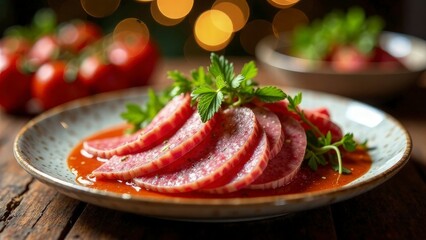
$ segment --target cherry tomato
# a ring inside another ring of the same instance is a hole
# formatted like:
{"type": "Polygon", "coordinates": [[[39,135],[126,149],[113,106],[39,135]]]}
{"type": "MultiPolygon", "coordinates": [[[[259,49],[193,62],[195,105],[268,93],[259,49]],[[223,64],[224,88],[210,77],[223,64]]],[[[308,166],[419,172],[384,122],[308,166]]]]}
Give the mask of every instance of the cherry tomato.
{"type": "Polygon", "coordinates": [[[65,24],[60,27],[58,33],[58,40],[61,47],[70,51],[74,53],[77,53],[94,42],[98,40],[102,37],[102,31],[99,26],[89,22],[83,21],[74,21],[65,24]]]}
{"type": "Polygon", "coordinates": [[[363,54],[354,47],[348,46],[339,46],[333,53],[331,57],[331,65],[336,71],[347,72],[351,72],[363,70],[367,68],[369,63],[369,57],[363,54]]]}
{"type": "Polygon", "coordinates": [[[117,39],[109,46],[108,53],[108,58],[110,62],[118,67],[126,78],[130,79],[131,85],[134,86],[140,86],[147,85],[150,78],[154,71],[159,59],[159,52],[153,41],[149,41],[137,35],[129,34],[121,38],[117,39]]]}
{"type": "Polygon", "coordinates": [[[43,110],[46,110],[61,104],[78,98],[88,96],[90,91],[84,86],[78,78],[70,80],[66,78],[67,65],[66,62],[58,60],[46,63],[41,66],[34,75],[32,89],[32,94],[40,104],[43,110]]]}
{"type": "Polygon", "coordinates": [[[35,70],[36,69],[43,64],[51,60],[55,59],[58,55],[60,51],[59,45],[58,45],[56,37],[50,35],[46,35],[38,39],[34,44],[30,50],[27,56],[28,61],[34,69],[35,70]]]}
{"type": "Polygon", "coordinates": [[[6,54],[2,53],[0,56],[0,105],[4,110],[4,111],[12,113],[17,112],[23,112],[27,102],[31,96],[31,76],[22,73],[19,69],[19,65],[20,59],[17,54],[6,54]]]}
{"type": "Polygon", "coordinates": [[[81,64],[79,70],[79,78],[84,84],[90,88],[93,93],[97,93],[110,91],[122,89],[127,88],[131,86],[127,78],[123,78],[119,70],[114,64],[104,63],[99,55],[94,54],[84,59],[81,64]]]}

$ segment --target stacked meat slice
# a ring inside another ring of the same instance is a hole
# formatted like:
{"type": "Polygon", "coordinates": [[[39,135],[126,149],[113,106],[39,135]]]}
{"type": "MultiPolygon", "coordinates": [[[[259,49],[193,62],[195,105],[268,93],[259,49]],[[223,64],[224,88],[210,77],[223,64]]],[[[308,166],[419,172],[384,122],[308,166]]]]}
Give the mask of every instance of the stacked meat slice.
{"type": "MultiPolygon", "coordinates": [[[[286,109],[285,102],[259,107],[246,107],[230,108],[220,111],[211,119],[203,124],[197,111],[190,106],[189,96],[181,95],[173,99],[146,128],[133,135],[100,140],[89,141],[84,143],[85,150],[97,157],[109,159],[93,173],[98,180],[109,179],[131,180],[138,186],[153,191],[173,193],[196,191],[200,191],[212,193],[225,193],[237,191],[244,188],[260,189],[277,188],[288,184],[297,173],[301,166],[307,144],[305,130],[295,115],[290,114],[286,109]]],[[[331,123],[327,114],[314,110],[311,114],[315,119],[324,118],[324,123],[331,123]]]]}

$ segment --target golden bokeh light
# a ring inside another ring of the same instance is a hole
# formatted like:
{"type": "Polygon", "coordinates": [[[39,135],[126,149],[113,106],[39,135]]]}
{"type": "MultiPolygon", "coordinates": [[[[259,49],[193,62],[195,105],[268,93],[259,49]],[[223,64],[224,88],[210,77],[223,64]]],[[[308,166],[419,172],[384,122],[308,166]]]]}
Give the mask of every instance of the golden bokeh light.
{"type": "MultiPolygon", "coordinates": [[[[136,18],[127,18],[118,23],[113,32],[113,39],[127,45],[133,49],[132,54],[136,55],[145,48],[149,40],[150,36],[149,30],[146,24],[140,20],[136,18]]],[[[116,50],[120,52],[120,49],[116,50]]]]}
{"type": "Polygon", "coordinates": [[[122,34],[130,33],[138,35],[146,39],[149,39],[149,30],[146,24],[140,20],[136,18],[127,18],[118,23],[115,28],[113,32],[114,39],[115,37],[119,37],[122,34]]]}
{"type": "Polygon", "coordinates": [[[269,35],[273,34],[272,25],[271,23],[265,20],[258,19],[247,23],[245,27],[241,30],[240,35],[240,43],[244,50],[248,53],[254,55],[255,53],[255,49],[258,42],[263,38],[269,35]]]}
{"type": "Polygon", "coordinates": [[[228,15],[221,11],[217,10],[209,10],[202,13],[197,19],[195,23],[194,30],[194,35],[197,42],[201,47],[207,50],[212,51],[217,51],[222,49],[226,47],[230,41],[233,34],[233,25],[231,20],[228,15]]]}
{"type": "Polygon", "coordinates": [[[274,34],[278,37],[279,33],[293,31],[295,27],[305,24],[307,24],[309,21],[308,17],[301,11],[295,8],[287,8],[289,9],[285,9],[281,10],[274,16],[272,24],[273,24],[273,28],[274,34]]]}
{"type": "Polygon", "coordinates": [[[271,5],[275,7],[285,9],[283,8],[288,8],[294,5],[300,1],[301,0],[268,0],[268,1],[271,5]]]}
{"type": "Polygon", "coordinates": [[[151,4],[156,4],[160,12],[166,17],[172,19],[180,19],[185,17],[191,10],[193,6],[194,2],[194,0],[178,0],[180,1],[174,0],[157,0],[151,4]]]}
{"type": "Polygon", "coordinates": [[[158,23],[165,26],[173,26],[181,22],[185,18],[183,17],[179,19],[172,19],[167,17],[163,15],[159,9],[157,4],[154,3],[156,2],[152,2],[150,5],[150,9],[151,15],[157,23],[158,23]]]}
{"type": "Polygon", "coordinates": [[[213,5],[212,9],[218,10],[223,12],[228,15],[231,20],[233,24],[234,30],[234,32],[238,31],[242,29],[246,23],[249,17],[249,7],[246,1],[242,0],[232,0],[234,1],[226,0],[217,0],[213,5]]]}
{"type": "Polygon", "coordinates": [[[121,1],[119,0],[81,0],[81,4],[86,13],[94,17],[100,18],[108,16],[115,12],[119,6],[121,1]]]}

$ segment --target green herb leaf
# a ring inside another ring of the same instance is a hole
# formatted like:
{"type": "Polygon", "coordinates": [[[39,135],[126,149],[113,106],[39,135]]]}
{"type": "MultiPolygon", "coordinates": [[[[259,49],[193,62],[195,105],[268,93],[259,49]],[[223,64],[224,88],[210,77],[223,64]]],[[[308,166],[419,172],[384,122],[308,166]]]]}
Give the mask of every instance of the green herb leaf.
{"type": "Polygon", "coordinates": [[[211,54],[211,64],[209,68],[209,72],[211,73],[214,78],[222,78],[230,87],[232,84],[232,80],[234,77],[234,69],[233,64],[228,61],[224,56],[219,56],[215,54],[211,54]]]}
{"type": "Polygon", "coordinates": [[[260,88],[256,90],[255,95],[257,97],[262,101],[265,102],[273,102],[285,99],[287,95],[280,89],[276,87],[271,86],[267,86],[267,87],[260,88]]]}
{"type": "Polygon", "coordinates": [[[127,132],[131,133],[135,132],[149,124],[152,120],[165,105],[172,97],[170,94],[171,91],[168,89],[161,93],[156,94],[154,90],[148,88],[148,99],[143,106],[134,103],[130,103],[126,104],[126,111],[119,115],[125,120],[132,125],[132,129],[127,132]]]}
{"type": "Polygon", "coordinates": [[[197,108],[200,115],[202,121],[205,122],[212,118],[215,113],[219,111],[223,98],[223,93],[219,91],[220,92],[205,92],[201,94],[199,94],[198,99],[198,104],[197,108]]]}
{"type": "Polygon", "coordinates": [[[233,80],[232,78],[231,84],[232,88],[236,89],[240,87],[242,81],[246,79],[244,77],[243,75],[237,75],[233,80]]]}
{"type": "Polygon", "coordinates": [[[342,161],[341,155],[339,147],[342,146],[347,151],[354,151],[358,145],[353,138],[353,134],[349,133],[344,135],[339,141],[332,142],[332,136],[330,130],[324,136],[321,131],[311,122],[306,118],[302,110],[300,110],[298,106],[302,100],[302,94],[298,93],[295,97],[287,96],[288,103],[288,110],[293,112],[297,114],[304,123],[308,125],[310,129],[306,131],[307,143],[308,141],[307,147],[304,158],[308,161],[307,163],[310,168],[315,171],[317,168],[318,164],[322,165],[326,165],[327,163],[325,156],[327,154],[331,151],[335,153],[334,158],[335,156],[336,161],[332,161],[332,168],[336,170],[341,174],[349,174],[351,171],[343,166],[342,161]]]}
{"type": "Polygon", "coordinates": [[[254,62],[253,61],[249,61],[251,62],[245,64],[242,69],[241,71],[241,75],[246,79],[252,79],[256,77],[258,73],[258,70],[254,62]]]}

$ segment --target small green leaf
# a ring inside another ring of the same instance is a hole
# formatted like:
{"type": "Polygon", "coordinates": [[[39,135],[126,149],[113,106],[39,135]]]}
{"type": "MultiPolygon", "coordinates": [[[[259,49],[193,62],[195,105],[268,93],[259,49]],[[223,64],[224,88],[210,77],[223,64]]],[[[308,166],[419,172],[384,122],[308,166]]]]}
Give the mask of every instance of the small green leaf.
{"type": "Polygon", "coordinates": [[[242,81],[245,80],[244,76],[242,75],[238,75],[233,79],[232,80],[231,85],[233,89],[239,88],[242,81]]]}
{"type": "Polygon", "coordinates": [[[208,70],[212,75],[214,78],[222,77],[223,79],[227,84],[227,85],[231,85],[232,83],[231,82],[234,76],[234,68],[232,63],[228,62],[228,61],[224,56],[220,56],[220,57],[214,53],[212,53],[210,58],[211,60],[211,64],[208,70]]]}
{"type": "MultiPolygon", "coordinates": [[[[351,170],[347,168],[342,166],[342,173],[345,174],[351,174],[352,172],[351,170]]],[[[337,164],[332,164],[332,169],[337,172],[339,171],[339,165],[337,164]]]]}
{"type": "Polygon", "coordinates": [[[355,150],[357,145],[356,141],[353,138],[353,134],[351,133],[347,133],[343,138],[343,146],[345,150],[350,151],[350,152],[355,150]]]}
{"type": "Polygon", "coordinates": [[[219,91],[220,92],[206,92],[199,95],[198,104],[197,108],[201,118],[202,122],[206,122],[213,117],[214,114],[220,109],[223,98],[223,93],[219,91]]]}
{"type": "Polygon", "coordinates": [[[200,95],[210,93],[216,93],[216,91],[211,87],[207,85],[203,85],[205,86],[201,86],[195,89],[191,92],[191,96],[193,100],[196,100],[200,95]]]}
{"type": "Polygon", "coordinates": [[[222,77],[218,77],[216,80],[216,85],[217,89],[222,89],[228,87],[227,83],[224,81],[222,77]]]}
{"type": "Polygon", "coordinates": [[[167,74],[168,78],[173,80],[174,81],[172,85],[173,87],[172,91],[171,89],[171,94],[174,96],[180,95],[181,93],[190,92],[192,88],[192,83],[178,71],[168,71],[167,74]]]}
{"type": "Polygon", "coordinates": [[[241,75],[244,76],[245,79],[252,79],[256,77],[258,73],[258,69],[256,67],[254,62],[253,61],[249,61],[251,62],[245,64],[242,69],[241,71],[241,75]]]}
{"type": "Polygon", "coordinates": [[[282,100],[287,96],[282,90],[276,87],[271,86],[267,86],[267,87],[260,88],[256,90],[255,94],[261,101],[266,102],[273,102],[277,101],[282,100]]]}
{"type": "Polygon", "coordinates": [[[314,156],[312,156],[308,161],[308,166],[314,171],[316,171],[318,167],[317,162],[314,156]]]}
{"type": "Polygon", "coordinates": [[[203,67],[199,67],[197,70],[193,70],[191,73],[192,78],[194,87],[198,87],[204,85],[212,85],[213,81],[211,78],[211,76],[207,74],[206,73],[203,67]]]}

